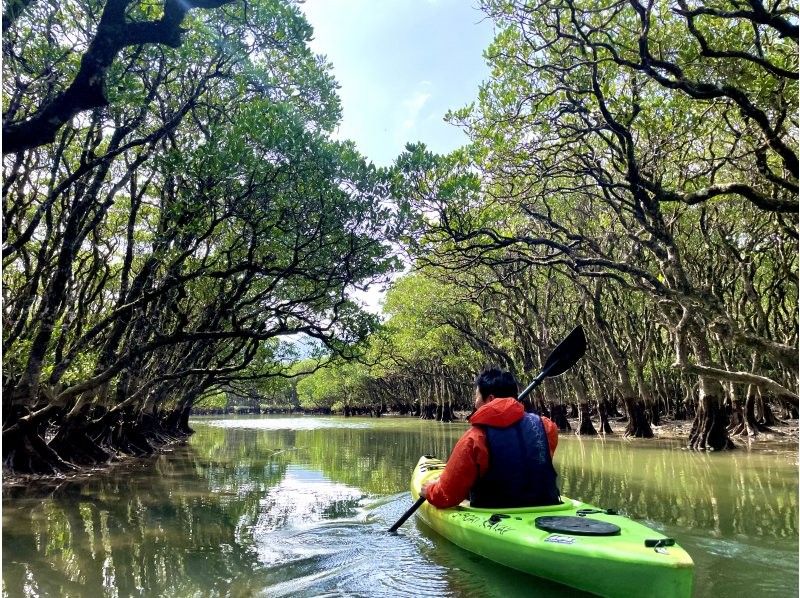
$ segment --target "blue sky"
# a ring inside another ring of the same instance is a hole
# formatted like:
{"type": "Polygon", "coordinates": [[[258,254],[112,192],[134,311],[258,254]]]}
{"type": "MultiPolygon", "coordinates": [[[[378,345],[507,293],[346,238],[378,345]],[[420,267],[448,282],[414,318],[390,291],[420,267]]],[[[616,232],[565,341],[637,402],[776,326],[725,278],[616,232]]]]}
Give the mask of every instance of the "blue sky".
{"type": "Polygon", "coordinates": [[[489,76],[482,54],[493,37],[492,23],[468,0],[307,0],[301,7],[315,31],[312,49],[333,64],[334,75],[339,83],[343,110],[343,119],[336,134],[338,138],[353,140],[362,154],[379,166],[389,165],[408,142],[423,141],[433,151],[445,153],[467,142],[466,136],[457,128],[442,121],[446,111],[467,105],[476,98],[479,84],[489,76]]]}

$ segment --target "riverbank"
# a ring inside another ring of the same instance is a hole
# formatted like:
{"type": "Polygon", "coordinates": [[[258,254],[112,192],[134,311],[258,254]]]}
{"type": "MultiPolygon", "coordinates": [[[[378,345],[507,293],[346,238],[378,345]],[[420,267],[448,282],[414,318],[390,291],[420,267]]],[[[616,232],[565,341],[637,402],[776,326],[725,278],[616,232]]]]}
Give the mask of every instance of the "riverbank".
{"type": "MultiPolygon", "coordinates": [[[[65,481],[88,480],[98,474],[105,474],[118,467],[131,466],[140,463],[144,466],[155,456],[173,451],[175,447],[186,442],[186,438],[177,440],[156,449],[153,455],[145,456],[120,455],[103,465],[81,468],[71,472],[56,474],[24,474],[9,472],[4,469],[2,473],[2,486],[4,490],[8,488],[33,485],[55,487],[65,481]]],[[[783,420],[770,428],[773,432],[760,432],[756,437],[732,436],[736,449],[780,449],[784,451],[800,448],[800,419],[783,420]]],[[[659,426],[651,426],[655,440],[687,440],[691,426],[691,420],[662,420],[659,426]]],[[[613,431],[611,437],[624,438],[625,420],[610,419],[610,424],[613,431]]],[[[561,436],[573,436],[579,427],[578,418],[568,418],[571,430],[559,432],[561,436]]],[[[306,414],[294,414],[295,417],[341,417],[336,415],[306,414]]],[[[456,423],[463,422],[469,412],[456,413],[458,419],[456,423]]],[[[385,417],[412,420],[414,417],[388,414],[385,417]]],[[[220,414],[215,417],[236,417],[247,414],[233,415],[224,415],[220,414]]],[[[215,415],[202,415],[204,419],[215,415]]]]}
{"type": "Polygon", "coordinates": [[[30,474],[11,472],[4,468],[2,472],[2,488],[4,495],[7,490],[24,487],[28,488],[37,487],[55,492],[63,483],[73,483],[77,481],[90,481],[98,475],[106,475],[118,468],[145,467],[157,456],[173,452],[177,446],[185,445],[189,437],[174,440],[157,447],[153,447],[153,453],[141,456],[122,454],[116,455],[108,462],[91,466],[79,466],[73,471],[51,474],[30,474]]]}
{"type": "MultiPolygon", "coordinates": [[[[770,427],[771,431],[763,431],[752,437],[738,435],[730,436],[738,448],[742,444],[749,445],[763,443],[795,444],[800,445],[800,419],[785,419],[770,427]]],[[[692,419],[678,420],[662,418],[659,425],[650,425],[654,434],[654,438],[675,440],[688,439],[692,424],[692,419]]],[[[610,418],[609,423],[615,436],[623,437],[627,421],[623,418],[610,418]]],[[[561,435],[569,434],[574,435],[581,425],[577,418],[566,417],[571,429],[566,431],[560,431],[561,435]]],[[[459,420],[465,419],[469,412],[457,412],[459,420]]],[[[597,422],[593,420],[599,437],[601,429],[597,422]]]]}
{"type": "MultiPolygon", "coordinates": [[[[771,432],[763,431],[752,437],[739,435],[731,437],[737,447],[743,444],[763,443],[800,444],[800,420],[793,419],[771,426],[771,432]]],[[[667,420],[658,426],[651,426],[656,438],[671,439],[677,439],[688,438],[692,423],[691,420],[676,421],[672,420],[667,420]]],[[[624,422],[617,422],[616,426],[611,422],[612,428],[617,433],[617,429],[624,431],[624,422]]]]}

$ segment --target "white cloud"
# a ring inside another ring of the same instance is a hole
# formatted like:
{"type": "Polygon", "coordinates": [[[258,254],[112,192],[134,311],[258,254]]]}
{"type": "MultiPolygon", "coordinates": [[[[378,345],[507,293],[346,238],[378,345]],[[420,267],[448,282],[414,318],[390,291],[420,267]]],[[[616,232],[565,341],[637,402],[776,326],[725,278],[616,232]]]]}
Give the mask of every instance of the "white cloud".
{"type": "Polygon", "coordinates": [[[431,86],[430,82],[424,81],[419,84],[420,89],[415,90],[409,97],[402,101],[402,119],[401,132],[405,132],[414,128],[422,110],[432,95],[428,90],[431,86]]]}

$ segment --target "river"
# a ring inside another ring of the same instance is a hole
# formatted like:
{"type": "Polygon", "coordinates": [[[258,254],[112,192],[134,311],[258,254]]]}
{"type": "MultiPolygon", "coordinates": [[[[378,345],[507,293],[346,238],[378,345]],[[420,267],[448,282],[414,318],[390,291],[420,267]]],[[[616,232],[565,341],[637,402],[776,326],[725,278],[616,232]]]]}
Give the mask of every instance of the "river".
{"type": "MultiPolygon", "coordinates": [[[[114,466],[111,470],[53,486],[44,482],[3,489],[2,563],[4,596],[436,596],[578,596],[573,590],[507,569],[458,549],[411,518],[394,537],[385,531],[412,503],[407,489],[412,467],[422,453],[445,457],[466,426],[395,418],[243,417],[235,418],[197,418],[191,422],[197,433],[186,443],[152,459],[136,459],[114,466]]],[[[683,450],[679,441],[631,441],[616,437],[585,439],[563,434],[554,460],[563,494],[598,506],[611,507],[675,538],[696,561],[695,596],[798,596],[798,446],[776,444],[710,455],[683,450]]]]}

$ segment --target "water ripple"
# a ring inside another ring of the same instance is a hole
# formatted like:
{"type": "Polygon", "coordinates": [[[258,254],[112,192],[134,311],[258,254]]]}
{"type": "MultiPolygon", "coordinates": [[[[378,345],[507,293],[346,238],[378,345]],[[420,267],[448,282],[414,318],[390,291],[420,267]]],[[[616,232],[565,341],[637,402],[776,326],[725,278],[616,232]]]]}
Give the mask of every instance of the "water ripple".
{"type": "Polygon", "coordinates": [[[377,506],[369,505],[361,510],[356,517],[348,520],[320,521],[312,527],[279,534],[270,538],[270,544],[280,544],[281,559],[273,560],[265,573],[270,586],[263,591],[265,596],[416,596],[423,594],[443,596],[452,595],[448,587],[445,568],[429,562],[421,556],[413,525],[409,525],[410,534],[394,536],[387,533],[387,517],[378,511],[394,512],[403,502],[396,502],[377,506]]]}
{"type": "Polygon", "coordinates": [[[530,596],[582,596],[579,592],[503,568],[501,576],[497,574],[497,565],[464,551],[442,539],[412,518],[394,535],[386,532],[411,504],[407,492],[391,497],[362,500],[353,517],[333,520],[320,520],[297,527],[254,530],[254,537],[259,547],[259,559],[264,565],[262,595],[272,597],[296,596],[415,597],[420,595],[485,597],[530,596]]]}

